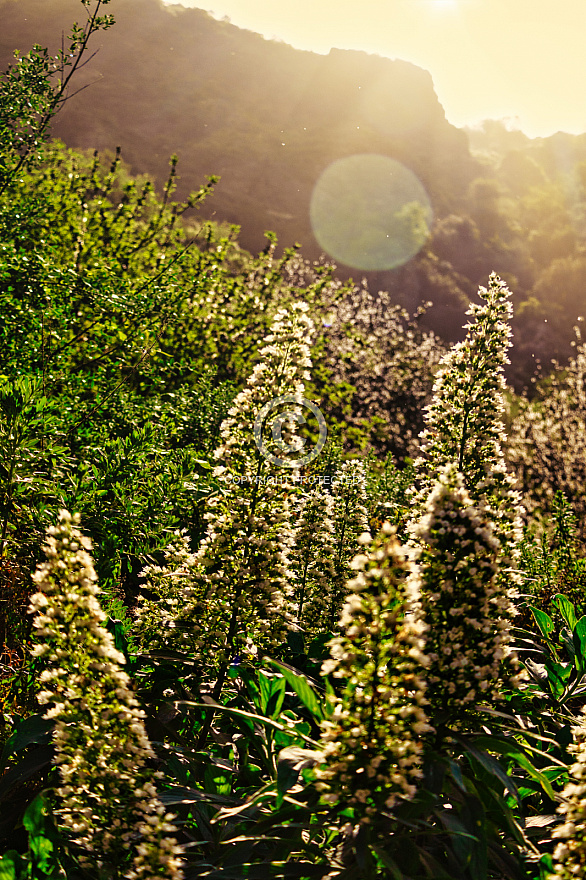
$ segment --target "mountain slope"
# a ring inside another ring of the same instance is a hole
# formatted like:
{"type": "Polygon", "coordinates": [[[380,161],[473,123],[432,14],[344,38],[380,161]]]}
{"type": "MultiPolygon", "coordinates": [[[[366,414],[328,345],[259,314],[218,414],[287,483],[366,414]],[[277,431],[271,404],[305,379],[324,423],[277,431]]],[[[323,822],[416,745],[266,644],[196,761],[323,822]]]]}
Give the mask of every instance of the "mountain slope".
{"type": "MultiPolygon", "coordinates": [[[[202,10],[165,7],[157,0],[115,0],[110,7],[117,21],[114,28],[96,38],[97,53],[81,74],[78,85],[92,84],[67,104],[52,129],[71,146],[103,149],[121,146],[123,156],[135,172],[150,172],[162,183],[171,153],[180,155],[181,194],[198,185],[206,174],[220,174],[222,179],[208,208],[219,219],[242,224],[242,243],[253,250],[264,247],[263,230],[274,229],[283,243],[301,242],[308,257],[318,257],[320,249],[311,232],[308,209],[311,192],[321,172],[335,159],[355,153],[381,153],[401,161],[418,176],[430,196],[436,216],[454,211],[479,167],[469,154],[466,134],[448,124],[428,73],[408,63],[350,51],[334,50],[327,56],[304,52],[216,20],[202,10]]],[[[3,26],[0,38],[0,63],[6,67],[14,47],[25,49],[37,41],[55,50],[74,19],[84,12],[76,0],[3,0],[0,7],[3,26]]]]}

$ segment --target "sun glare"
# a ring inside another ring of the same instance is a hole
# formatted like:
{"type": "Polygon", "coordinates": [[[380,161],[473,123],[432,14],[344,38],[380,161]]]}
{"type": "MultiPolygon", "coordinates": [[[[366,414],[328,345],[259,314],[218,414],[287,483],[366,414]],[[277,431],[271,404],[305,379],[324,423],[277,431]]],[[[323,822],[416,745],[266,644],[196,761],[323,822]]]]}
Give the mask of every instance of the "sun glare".
{"type": "Polygon", "coordinates": [[[457,0],[429,0],[431,6],[439,10],[446,11],[455,9],[457,5],[457,0]]]}

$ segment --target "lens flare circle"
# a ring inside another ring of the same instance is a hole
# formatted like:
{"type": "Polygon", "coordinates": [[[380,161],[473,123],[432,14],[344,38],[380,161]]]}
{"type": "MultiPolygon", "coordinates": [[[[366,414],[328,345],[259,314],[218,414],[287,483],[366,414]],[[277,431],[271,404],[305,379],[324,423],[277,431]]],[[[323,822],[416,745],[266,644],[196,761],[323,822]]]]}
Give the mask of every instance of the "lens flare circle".
{"type": "Polygon", "coordinates": [[[352,268],[363,270],[385,270],[397,268],[414,257],[428,238],[433,218],[432,207],[424,186],[413,172],[400,162],[383,154],[357,154],[334,161],[322,173],[313,190],[310,206],[310,218],[315,237],[320,246],[331,258],[352,268]]]}

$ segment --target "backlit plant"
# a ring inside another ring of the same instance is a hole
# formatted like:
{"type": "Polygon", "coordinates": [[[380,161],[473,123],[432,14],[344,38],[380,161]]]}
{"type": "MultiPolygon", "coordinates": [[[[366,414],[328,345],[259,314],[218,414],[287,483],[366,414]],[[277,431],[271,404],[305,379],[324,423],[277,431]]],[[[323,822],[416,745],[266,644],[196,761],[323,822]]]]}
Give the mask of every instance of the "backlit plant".
{"type": "Polygon", "coordinates": [[[97,580],[90,553],[92,542],[77,529],[79,519],[61,510],[58,525],[49,529],[45,550],[47,561],[39,566],[33,577],[38,590],[31,599],[37,641],[32,654],[44,662],[40,680],[44,688],[38,695],[39,704],[48,706],[44,718],[54,720],[55,761],[59,768],[60,784],[56,790],[59,822],[71,839],[83,867],[99,869],[99,876],[150,880],[156,876],[177,880],[182,877],[180,855],[182,851],[172,834],[177,830],[157,797],[154,781],[161,777],[150,766],[155,756],[144,727],[145,714],[133,694],[127,673],[121,668],[126,659],[115,647],[112,635],[103,626],[106,616],[99,605],[97,580]]]}
{"type": "Polygon", "coordinates": [[[421,775],[422,735],[430,730],[426,717],[424,635],[426,627],[421,618],[416,583],[408,578],[408,566],[392,528],[386,523],[379,537],[373,541],[367,532],[360,538],[365,551],[353,558],[352,567],[357,574],[348,584],[349,593],[344,604],[339,624],[342,632],[330,643],[331,658],[325,661],[321,672],[340,681],[341,694],[332,700],[330,716],[322,723],[323,761],[316,767],[317,785],[326,804],[350,805],[358,821],[368,823],[381,812],[391,812],[398,800],[414,797],[421,775]]]}

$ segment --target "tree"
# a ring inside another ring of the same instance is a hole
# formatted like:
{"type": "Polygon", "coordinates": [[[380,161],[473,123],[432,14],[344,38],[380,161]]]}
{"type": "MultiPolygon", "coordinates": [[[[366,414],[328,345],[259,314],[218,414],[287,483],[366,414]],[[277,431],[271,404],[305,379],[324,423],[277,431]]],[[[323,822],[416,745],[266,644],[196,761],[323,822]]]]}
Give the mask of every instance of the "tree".
{"type": "Polygon", "coordinates": [[[25,57],[15,53],[16,61],[5,73],[0,81],[0,196],[4,193],[23,170],[41,159],[43,144],[47,137],[51,120],[71,95],[70,86],[75,73],[85,64],[85,57],[90,37],[97,31],[109,28],[114,22],[113,15],[100,15],[100,10],[111,0],[96,0],[92,9],[92,0],[80,0],[88,13],[84,27],[75,22],[68,38],[68,48],[62,48],[56,56],[52,56],[37,43],[25,57]]]}

